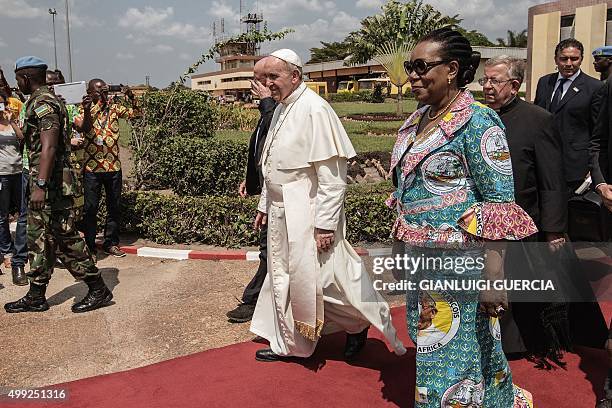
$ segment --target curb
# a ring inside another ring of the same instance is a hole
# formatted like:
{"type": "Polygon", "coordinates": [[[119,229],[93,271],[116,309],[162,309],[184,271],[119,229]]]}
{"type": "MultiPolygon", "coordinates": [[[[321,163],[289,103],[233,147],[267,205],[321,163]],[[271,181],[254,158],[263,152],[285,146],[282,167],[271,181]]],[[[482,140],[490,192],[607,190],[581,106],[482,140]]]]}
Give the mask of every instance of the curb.
{"type": "MultiPolygon", "coordinates": [[[[125,253],[142,257],[183,260],[191,259],[219,261],[226,260],[259,261],[259,251],[227,250],[212,250],[208,251],[196,250],[186,250],[176,249],[132,246],[120,246],[120,249],[125,253]]],[[[357,254],[361,256],[387,256],[391,254],[391,248],[383,248],[367,249],[359,247],[354,247],[357,254]]],[[[101,247],[101,242],[97,242],[98,247],[101,247]]]]}

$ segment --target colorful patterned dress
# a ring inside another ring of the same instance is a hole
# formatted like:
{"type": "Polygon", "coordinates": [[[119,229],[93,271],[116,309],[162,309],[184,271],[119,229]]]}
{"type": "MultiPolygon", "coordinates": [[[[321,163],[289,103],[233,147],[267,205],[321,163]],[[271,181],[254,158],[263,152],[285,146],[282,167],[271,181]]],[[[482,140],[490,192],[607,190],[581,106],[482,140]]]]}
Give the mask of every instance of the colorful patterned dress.
{"type": "MultiPolygon", "coordinates": [[[[463,91],[446,116],[435,126],[416,138],[421,116],[427,112],[427,105],[414,113],[401,128],[393,151],[391,166],[398,178],[398,187],[387,204],[400,213],[393,227],[393,237],[406,243],[406,253],[413,258],[450,260],[456,266],[459,258],[483,259],[483,240],[521,239],[538,231],[532,220],[514,201],[512,170],[508,147],[502,122],[494,111],[475,101],[469,91],[463,91]],[[468,225],[459,220],[467,211],[474,214],[468,225]]],[[[499,323],[478,310],[478,290],[435,289],[431,290],[409,290],[407,294],[407,316],[410,336],[417,346],[415,408],[483,408],[532,407],[531,394],[513,385],[510,370],[502,349],[499,323]]],[[[409,281],[432,280],[438,281],[479,279],[482,269],[477,263],[469,270],[461,270],[424,263],[409,274],[409,281]]]]}

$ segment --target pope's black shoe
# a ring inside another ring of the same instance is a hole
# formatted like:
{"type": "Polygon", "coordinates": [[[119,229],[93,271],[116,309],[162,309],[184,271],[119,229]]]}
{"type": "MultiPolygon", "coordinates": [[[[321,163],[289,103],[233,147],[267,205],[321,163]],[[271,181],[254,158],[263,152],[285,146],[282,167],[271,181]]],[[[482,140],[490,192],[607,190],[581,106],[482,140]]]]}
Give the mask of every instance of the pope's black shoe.
{"type": "Polygon", "coordinates": [[[270,349],[269,348],[267,349],[261,349],[256,351],[256,353],[255,357],[257,361],[268,362],[280,361],[285,359],[287,358],[276,354],[270,349]]]}
{"type": "Polygon", "coordinates": [[[8,313],[35,312],[43,312],[50,309],[45,297],[46,286],[43,286],[31,284],[28,293],[23,297],[17,301],[8,303],[4,305],[5,311],[8,313]]]}
{"type": "Polygon", "coordinates": [[[352,359],[358,355],[365,345],[367,339],[367,335],[369,328],[368,327],[361,332],[354,334],[347,334],[346,342],[344,352],[344,357],[348,360],[352,359]]]}
{"type": "Polygon", "coordinates": [[[109,305],[113,297],[112,293],[105,284],[101,277],[99,277],[91,282],[86,282],[89,288],[87,295],[79,302],[75,303],[72,307],[72,312],[77,313],[81,313],[90,311],[109,305]]]}

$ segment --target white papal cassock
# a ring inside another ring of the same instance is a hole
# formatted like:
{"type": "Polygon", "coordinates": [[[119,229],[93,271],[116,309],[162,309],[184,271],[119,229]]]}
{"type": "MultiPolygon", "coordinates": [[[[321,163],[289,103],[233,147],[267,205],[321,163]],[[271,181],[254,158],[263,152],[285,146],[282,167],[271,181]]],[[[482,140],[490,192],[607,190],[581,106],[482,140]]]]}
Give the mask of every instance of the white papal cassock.
{"type": "Polygon", "coordinates": [[[258,209],[268,215],[268,271],[255,310],[250,329],[254,333],[268,340],[274,353],[285,356],[308,357],[313,353],[324,323],[333,323],[349,333],[358,333],[371,324],[383,333],[398,355],[406,352],[393,327],[388,304],[374,289],[361,259],[345,238],[344,202],[346,185],[347,159],[355,156],[355,151],[339,119],[328,103],[302,83],[294,92],[278,105],[274,113],[262,155],[262,163],[265,182],[258,209]],[[318,254],[314,234],[315,228],[335,231],[335,243],[328,252],[318,254]]]}

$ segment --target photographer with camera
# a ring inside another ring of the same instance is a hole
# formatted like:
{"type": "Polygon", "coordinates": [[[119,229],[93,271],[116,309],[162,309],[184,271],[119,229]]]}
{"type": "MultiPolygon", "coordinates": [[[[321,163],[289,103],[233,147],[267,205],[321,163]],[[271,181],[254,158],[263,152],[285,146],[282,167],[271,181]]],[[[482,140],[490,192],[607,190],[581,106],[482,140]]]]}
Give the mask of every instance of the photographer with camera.
{"type": "Polygon", "coordinates": [[[140,114],[136,105],[134,95],[128,87],[120,85],[118,90],[125,95],[128,107],[109,100],[109,90],[116,91],[115,86],[109,86],[101,79],[93,79],[88,83],[87,94],[84,98],[80,110],[80,115],[75,121],[75,129],[83,135],[83,148],[85,156],[83,178],[85,200],[84,213],[85,240],[92,254],[96,254],[95,242],[97,226],[97,215],[99,208],[102,186],[105,190],[107,214],[104,238],[103,249],[107,254],[117,257],[124,257],[125,253],[119,249],[120,202],[122,185],[122,174],[119,156],[119,118],[131,119],[140,114]]]}

